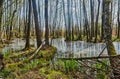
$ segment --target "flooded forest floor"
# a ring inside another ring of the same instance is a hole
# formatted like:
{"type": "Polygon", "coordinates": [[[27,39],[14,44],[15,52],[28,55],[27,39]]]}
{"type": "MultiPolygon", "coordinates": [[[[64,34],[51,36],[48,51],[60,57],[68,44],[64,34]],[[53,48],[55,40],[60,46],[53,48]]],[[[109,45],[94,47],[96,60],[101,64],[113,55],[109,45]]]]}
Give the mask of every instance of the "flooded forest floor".
{"type": "MultiPolygon", "coordinates": [[[[53,45],[52,45],[48,47],[41,46],[40,50],[36,49],[34,45],[32,43],[29,49],[24,49],[23,46],[24,46],[23,39],[21,42],[17,40],[16,39],[8,43],[9,42],[7,42],[0,46],[1,50],[5,49],[3,55],[4,53],[4,60],[3,58],[4,65],[4,69],[0,70],[0,78],[7,79],[108,79],[111,75],[111,68],[109,68],[110,65],[108,57],[106,60],[105,58],[97,60],[96,59],[92,60],[68,60],[60,59],[56,57],[58,55],[55,55],[60,52],[60,53],[64,54],[61,50],[61,49],[64,50],[73,50],[75,49],[68,49],[68,47],[66,47],[70,45],[73,46],[75,45],[77,47],[72,47],[75,48],[76,51],[77,49],[78,46],[79,51],[87,48],[88,49],[87,47],[92,47],[88,50],[95,53],[93,49],[94,46],[100,49],[101,49],[105,46],[101,44],[97,45],[96,43],[95,45],[90,43],[90,44],[78,41],[72,43],[72,44],[69,42],[63,42],[64,39],[57,39],[53,40],[53,45]],[[6,47],[11,44],[11,46],[9,46],[11,50],[12,51],[5,51],[6,49],[10,49],[8,48],[3,48],[6,47]],[[19,46],[20,44],[22,48],[17,48],[16,42],[19,46]],[[14,46],[15,45],[13,49],[12,47],[12,42],[14,46]],[[82,48],[81,49],[81,44],[84,47],[82,48]],[[60,51],[58,53],[58,48],[60,51]],[[80,44],[80,45],[77,44],[81,43],[80,44]],[[18,50],[13,50],[16,49],[18,50]]],[[[120,45],[116,45],[120,43],[116,43],[114,44],[118,47],[120,45]]],[[[70,57],[74,54],[68,54],[70,57]]],[[[85,53],[86,49],[85,51],[82,51],[85,53]]],[[[120,50],[118,49],[117,49],[118,51],[120,50]]],[[[64,52],[67,53],[69,52],[64,52]]],[[[76,54],[78,57],[77,53],[76,54]]],[[[95,54],[90,54],[93,55],[95,54]]],[[[34,40],[33,42],[35,42],[34,40]]],[[[94,49],[96,49],[95,47],[94,49]]]]}
{"type": "MultiPolygon", "coordinates": [[[[12,52],[8,52],[10,51],[5,52],[4,57],[4,61],[3,59],[4,65],[4,70],[3,68],[0,72],[0,77],[4,79],[4,78],[7,79],[68,79],[72,78],[72,73],[69,73],[69,74],[64,71],[54,69],[54,64],[53,66],[52,61],[57,50],[56,48],[52,46],[45,48],[41,48],[40,51],[35,54],[36,50],[35,48],[31,46],[29,49],[21,50],[12,52]]],[[[1,48],[3,47],[5,46],[1,46],[1,48]]],[[[62,70],[64,70],[63,68],[62,70]]]]}

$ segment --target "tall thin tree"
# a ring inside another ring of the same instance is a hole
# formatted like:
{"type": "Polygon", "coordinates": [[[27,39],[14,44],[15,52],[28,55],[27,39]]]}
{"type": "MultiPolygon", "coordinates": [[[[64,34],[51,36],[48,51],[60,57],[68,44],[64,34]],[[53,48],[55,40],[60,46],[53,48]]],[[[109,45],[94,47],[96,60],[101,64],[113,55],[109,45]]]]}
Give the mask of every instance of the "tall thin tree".
{"type": "Polygon", "coordinates": [[[94,42],[97,42],[98,28],[98,24],[99,16],[100,4],[100,0],[98,0],[98,6],[96,18],[95,29],[95,38],[94,42]]]}
{"type": "Polygon", "coordinates": [[[0,0],[0,41],[1,39],[1,27],[2,29],[1,24],[3,11],[3,1],[5,0],[0,0]]]}
{"type": "Polygon", "coordinates": [[[45,45],[49,45],[49,33],[48,20],[48,0],[45,0],[45,45]]]}
{"type": "Polygon", "coordinates": [[[94,35],[95,37],[94,28],[94,0],[90,0],[90,4],[91,12],[91,40],[94,35]]]}
{"type": "Polygon", "coordinates": [[[29,41],[30,35],[30,31],[31,19],[31,0],[28,0],[29,6],[28,18],[27,27],[25,28],[27,28],[26,32],[27,30],[26,35],[26,43],[25,48],[29,48],[30,46],[30,39],[29,41]]]}
{"type": "Polygon", "coordinates": [[[41,38],[41,34],[38,20],[38,15],[36,2],[35,0],[32,0],[32,4],[34,17],[35,25],[36,34],[37,46],[38,48],[40,46],[42,42],[41,38]]]}

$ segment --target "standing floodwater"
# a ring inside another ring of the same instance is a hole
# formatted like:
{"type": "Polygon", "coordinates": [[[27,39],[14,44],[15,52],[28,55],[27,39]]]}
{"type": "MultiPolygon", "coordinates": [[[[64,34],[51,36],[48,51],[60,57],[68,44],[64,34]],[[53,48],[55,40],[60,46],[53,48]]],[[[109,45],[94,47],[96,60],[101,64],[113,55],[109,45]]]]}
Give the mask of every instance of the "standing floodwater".
{"type": "MultiPolygon", "coordinates": [[[[63,39],[65,38],[61,38],[57,39],[53,39],[52,41],[52,45],[56,47],[57,49],[57,57],[60,57],[58,58],[63,57],[67,58],[70,57],[78,58],[83,57],[93,57],[98,56],[103,49],[104,49],[105,45],[105,43],[89,43],[82,41],[71,41],[67,42],[63,39]]],[[[12,51],[20,50],[24,48],[25,44],[25,40],[20,39],[16,39],[12,41],[12,43],[2,49],[3,52],[12,51]]],[[[118,55],[119,53],[120,55],[120,42],[113,42],[114,45],[118,55]]],[[[36,48],[36,40],[34,39],[35,40],[30,40],[31,45],[34,45],[36,48]]],[[[107,50],[105,49],[102,55],[107,56],[107,50]]]]}
{"type": "MultiPolygon", "coordinates": [[[[102,51],[106,45],[105,43],[89,43],[82,41],[72,41],[68,42],[64,41],[64,38],[60,38],[62,39],[53,39],[52,44],[54,46],[58,49],[57,53],[58,52],[57,56],[60,58],[62,57],[66,58],[71,57],[71,56],[75,58],[86,57],[94,57],[99,56],[99,55],[102,51]]],[[[120,42],[114,42],[114,45],[118,55],[119,53],[120,55],[120,42]]],[[[107,55],[107,50],[105,49],[103,53],[102,54],[102,55],[107,56],[108,54],[107,55]]]]}

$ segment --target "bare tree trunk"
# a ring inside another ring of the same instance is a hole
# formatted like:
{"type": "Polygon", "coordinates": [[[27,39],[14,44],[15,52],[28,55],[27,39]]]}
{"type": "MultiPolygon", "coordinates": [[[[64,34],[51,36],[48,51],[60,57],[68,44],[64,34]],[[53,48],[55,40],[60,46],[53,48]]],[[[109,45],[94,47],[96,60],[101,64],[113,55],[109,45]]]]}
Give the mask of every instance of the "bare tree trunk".
{"type": "Polygon", "coordinates": [[[117,19],[118,23],[118,29],[117,32],[118,30],[117,38],[120,38],[120,0],[118,0],[118,15],[117,19]]]}
{"type": "Polygon", "coordinates": [[[10,26],[9,39],[10,40],[11,40],[12,34],[13,22],[14,17],[16,12],[16,10],[14,10],[13,13],[11,20],[10,26]]]}
{"type": "MultiPolygon", "coordinates": [[[[114,46],[111,40],[112,35],[111,22],[111,14],[109,9],[111,8],[109,7],[111,2],[113,1],[111,0],[104,0],[105,2],[104,1],[105,7],[105,13],[104,11],[105,17],[105,22],[104,29],[104,33],[105,37],[104,35],[107,47],[109,57],[110,56],[114,56],[118,54],[116,52],[114,46]]],[[[120,59],[117,57],[113,58],[110,58],[110,62],[111,66],[113,69],[114,78],[116,79],[120,79],[120,59]]],[[[111,79],[113,79],[112,77],[111,79]]]]}
{"type": "Polygon", "coordinates": [[[38,16],[36,4],[35,0],[32,0],[33,11],[35,24],[36,35],[37,45],[38,49],[42,42],[41,39],[41,34],[39,24],[38,20],[38,16]]]}
{"type": "Polygon", "coordinates": [[[104,22],[104,18],[105,14],[104,13],[105,9],[105,5],[104,0],[102,0],[102,20],[101,33],[101,42],[103,40],[104,36],[104,31],[103,33],[104,29],[103,31],[104,28],[103,27],[105,23],[104,22]]]}
{"type": "Polygon", "coordinates": [[[67,26],[66,16],[65,13],[66,15],[65,9],[65,5],[64,0],[62,0],[63,6],[63,12],[65,24],[65,34],[66,40],[69,39],[67,32],[68,33],[67,29],[68,31],[67,26]]]}
{"type": "Polygon", "coordinates": [[[28,0],[29,6],[29,8],[28,19],[27,26],[26,39],[26,43],[25,48],[29,48],[30,46],[30,39],[29,41],[30,35],[30,31],[31,19],[31,0],[28,0]]]}
{"type": "MultiPolygon", "coordinates": [[[[15,14],[17,11],[17,7],[16,7],[11,16],[11,19],[9,32],[9,40],[11,40],[12,36],[13,23],[13,21],[15,14]]],[[[12,10],[12,6],[10,6],[10,12],[12,10]]],[[[12,3],[12,1],[9,2],[12,3]]],[[[16,4],[16,6],[17,6],[17,5],[16,4]]],[[[15,6],[14,5],[14,7],[15,7],[15,6]]],[[[11,12],[10,13],[11,15],[11,12]]]]}
{"type": "Polygon", "coordinates": [[[71,22],[70,24],[71,20],[70,16],[71,18],[70,13],[70,2],[71,1],[67,0],[67,9],[68,19],[67,17],[68,23],[68,27],[67,25],[68,29],[67,30],[68,34],[68,38],[65,39],[67,40],[71,40],[71,22]]]}
{"type": "Polygon", "coordinates": [[[1,26],[2,16],[3,12],[2,14],[3,10],[2,12],[3,6],[2,8],[3,4],[3,1],[5,0],[0,0],[0,41],[1,39],[1,32],[2,34],[1,29],[2,27],[1,26]]]}
{"type": "Polygon", "coordinates": [[[85,22],[85,27],[87,38],[87,42],[90,41],[90,30],[88,22],[87,12],[85,4],[85,1],[83,0],[83,9],[85,22]]]}
{"type": "Polygon", "coordinates": [[[80,1],[79,5],[80,11],[80,21],[79,30],[79,34],[78,39],[81,40],[82,40],[82,30],[81,25],[82,27],[82,21],[81,23],[82,16],[81,5],[81,3],[82,5],[81,0],[80,1]]]}
{"type": "MultiPolygon", "coordinates": [[[[1,27],[2,29],[1,25],[2,17],[3,12],[2,14],[3,10],[3,6],[2,8],[3,4],[3,1],[5,0],[0,0],[0,44],[2,42],[1,35],[2,31],[1,33],[1,27]]],[[[3,58],[4,60],[2,53],[1,55],[1,50],[0,53],[0,69],[1,71],[4,67],[3,58]]]]}
{"type": "Polygon", "coordinates": [[[54,39],[56,37],[55,33],[56,23],[57,19],[58,15],[57,17],[58,11],[58,0],[56,0],[56,6],[55,11],[55,15],[53,19],[53,25],[52,23],[53,26],[52,31],[53,35],[52,33],[54,39]]]}
{"type": "Polygon", "coordinates": [[[91,40],[94,35],[95,37],[94,28],[94,0],[90,0],[91,13],[91,38],[90,38],[91,40]]]}
{"type": "Polygon", "coordinates": [[[48,0],[45,0],[45,44],[48,45],[49,45],[49,34],[48,21],[48,0]]]}
{"type": "Polygon", "coordinates": [[[100,4],[100,0],[98,0],[98,9],[96,19],[96,21],[95,28],[96,26],[95,31],[95,41],[93,42],[97,42],[98,29],[98,24],[99,14],[100,4]]]}
{"type": "MultiPolygon", "coordinates": [[[[71,21],[72,33],[72,39],[74,42],[74,27],[75,29],[74,25],[73,20],[74,22],[73,17],[73,12],[72,14],[73,10],[71,8],[71,21]]],[[[75,15],[76,13],[76,5],[75,1],[71,0],[71,7],[74,5],[72,5],[74,1],[75,4],[75,15]]],[[[76,17],[77,17],[77,16],[76,15],[76,17]]]]}

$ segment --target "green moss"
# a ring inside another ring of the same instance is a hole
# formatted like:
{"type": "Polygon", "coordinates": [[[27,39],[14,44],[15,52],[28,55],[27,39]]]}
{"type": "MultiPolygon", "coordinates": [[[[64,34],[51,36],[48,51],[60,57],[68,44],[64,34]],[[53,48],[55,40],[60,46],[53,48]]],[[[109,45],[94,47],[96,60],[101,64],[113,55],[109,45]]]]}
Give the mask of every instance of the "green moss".
{"type": "Polygon", "coordinates": [[[115,48],[112,42],[108,41],[107,46],[108,51],[108,55],[113,56],[117,55],[116,52],[115,48]]]}
{"type": "Polygon", "coordinates": [[[49,60],[53,58],[55,53],[56,53],[57,49],[55,47],[51,46],[50,47],[40,50],[40,51],[39,55],[43,58],[47,60],[49,60]]]}
{"type": "Polygon", "coordinates": [[[116,41],[116,42],[120,42],[120,41],[119,37],[118,39],[114,38],[112,39],[116,41]]]}
{"type": "MultiPolygon", "coordinates": [[[[112,0],[105,0],[108,2],[112,2],[112,0]]],[[[110,22],[111,22],[111,21],[110,20],[110,22]]]]}
{"type": "Polygon", "coordinates": [[[54,70],[47,67],[45,67],[40,69],[39,68],[39,72],[44,75],[47,77],[45,78],[52,79],[60,79],[58,78],[63,79],[68,79],[70,78],[63,73],[59,71],[54,70]]]}
{"type": "MultiPolygon", "coordinates": [[[[21,78],[24,74],[28,75],[30,74],[26,74],[30,71],[33,71],[34,74],[34,70],[38,69],[36,70],[38,70],[46,66],[50,63],[49,61],[53,58],[55,53],[57,49],[56,48],[51,46],[52,47],[49,47],[45,49],[40,50],[39,54],[33,59],[28,62],[18,65],[12,65],[8,67],[5,67],[5,71],[4,72],[0,72],[2,73],[5,74],[1,76],[4,76],[5,75],[5,78],[8,79],[13,79],[18,78],[19,79],[19,76],[21,78]],[[6,75],[7,73],[5,72],[10,72],[9,75],[6,75]],[[17,75],[18,73],[19,75],[20,76],[17,75]]],[[[21,58],[25,57],[26,55],[24,57],[24,54],[23,54],[20,56],[17,55],[21,53],[22,52],[17,51],[20,53],[15,52],[17,53],[9,53],[11,52],[6,53],[6,54],[4,58],[5,65],[6,64],[15,63],[14,59],[15,61],[17,57],[21,58]],[[11,55],[16,57],[13,58],[10,58],[11,55]]],[[[31,54],[27,54],[27,58],[28,57],[32,55],[31,54]]],[[[20,61],[22,60],[18,60],[18,62],[20,61]]]]}
{"type": "Polygon", "coordinates": [[[2,76],[3,77],[7,77],[10,73],[9,74],[8,70],[4,69],[0,71],[0,78],[2,76]]]}

